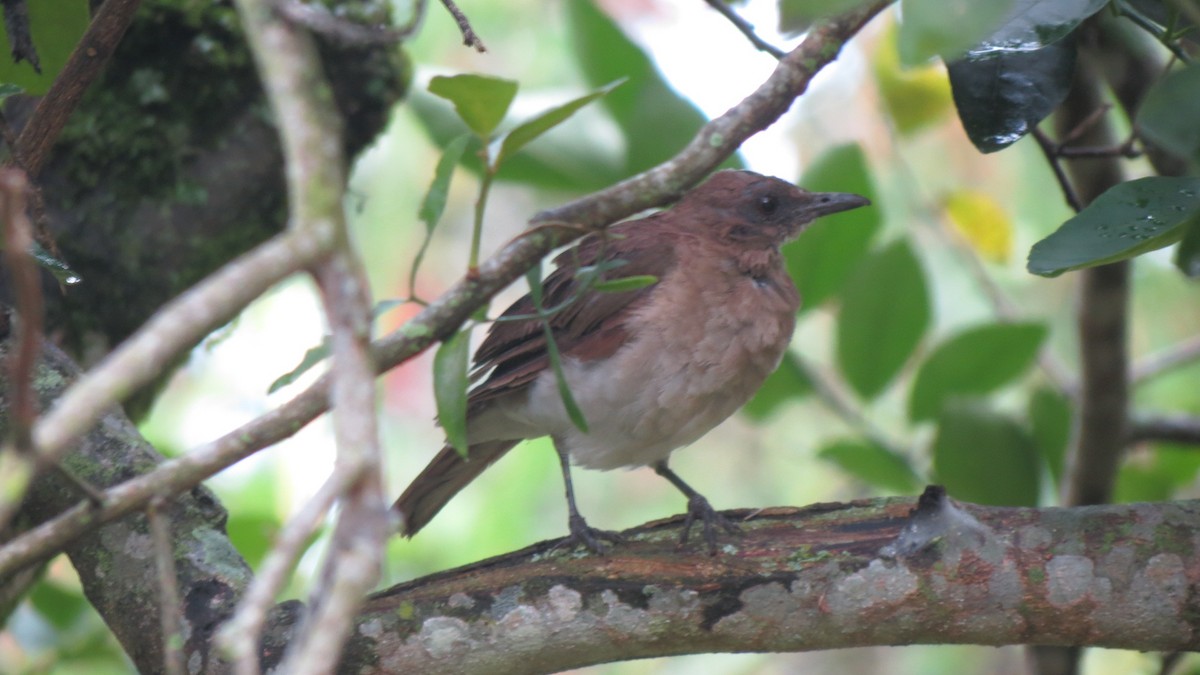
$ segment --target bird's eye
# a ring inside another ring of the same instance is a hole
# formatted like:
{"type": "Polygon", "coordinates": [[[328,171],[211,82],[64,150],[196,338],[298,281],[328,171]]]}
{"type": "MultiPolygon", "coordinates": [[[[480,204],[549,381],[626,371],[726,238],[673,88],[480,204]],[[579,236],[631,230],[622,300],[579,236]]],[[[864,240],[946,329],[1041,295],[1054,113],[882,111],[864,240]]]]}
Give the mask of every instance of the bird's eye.
{"type": "Polygon", "coordinates": [[[773,195],[765,195],[758,198],[757,204],[760,211],[766,215],[771,215],[776,211],[779,205],[778,199],[773,195]]]}

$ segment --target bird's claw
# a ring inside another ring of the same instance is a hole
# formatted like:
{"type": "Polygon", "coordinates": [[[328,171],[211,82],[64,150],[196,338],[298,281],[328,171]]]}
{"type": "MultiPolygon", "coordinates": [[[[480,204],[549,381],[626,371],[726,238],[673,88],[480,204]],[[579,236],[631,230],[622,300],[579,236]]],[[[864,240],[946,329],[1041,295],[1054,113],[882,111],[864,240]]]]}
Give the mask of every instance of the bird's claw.
{"type": "Polygon", "coordinates": [[[679,548],[684,547],[687,543],[692,526],[698,519],[702,525],[702,535],[708,547],[710,555],[715,555],[717,551],[717,535],[714,526],[719,526],[729,534],[734,535],[739,535],[743,533],[741,528],[712,507],[706,498],[701,495],[697,494],[689,498],[687,511],[679,542],[679,548]]]}
{"type": "Polygon", "coordinates": [[[558,548],[562,546],[581,546],[598,555],[605,555],[610,547],[624,541],[623,537],[617,532],[593,528],[587,524],[583,517],[577,514],[569,516],[569,525],[570,535],[553,548],[558,548]]]}

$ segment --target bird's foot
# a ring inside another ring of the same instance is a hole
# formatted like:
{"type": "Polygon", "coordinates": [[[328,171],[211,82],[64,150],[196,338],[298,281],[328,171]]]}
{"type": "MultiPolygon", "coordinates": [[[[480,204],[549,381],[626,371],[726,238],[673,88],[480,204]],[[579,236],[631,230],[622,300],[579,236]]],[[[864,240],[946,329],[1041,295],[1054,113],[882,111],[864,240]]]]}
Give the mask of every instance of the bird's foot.
{"type": "Polygon", "coordinates": [[[716,525],[732,535],[742,535],[742,530],[738,526],[712,507],[706,498],[699,494],[695,494],[688,498],[688,507],[679,542],[679,547],[686,546],[691,528],[698,519],[702,525],[702,535],[708,547],[710,555],[715,555],[717,551],[717,540],[716,525]]]}
{"type": "Polygon", "coordinates": [[[554,547],[566,546],[572,547],[581,545],[597,555],[605,555],[609,547],[620,543],[624,541],[623,537],[617,532],[593,528],[587,524],[583,517],[577,514],[572,514],[569,518],[569,525],[570,535],[554,547]]]}

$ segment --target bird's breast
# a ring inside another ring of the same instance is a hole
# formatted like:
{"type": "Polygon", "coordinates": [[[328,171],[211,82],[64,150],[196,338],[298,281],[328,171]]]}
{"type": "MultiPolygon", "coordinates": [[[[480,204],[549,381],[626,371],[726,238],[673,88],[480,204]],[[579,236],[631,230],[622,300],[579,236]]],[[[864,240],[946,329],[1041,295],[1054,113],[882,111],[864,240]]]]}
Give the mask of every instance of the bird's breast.
{"type": "Polygon", "coordinates": [[[566,420],[553,374],[545,373],[530,391],[530,410],[545,410],[556,428],[550,433],[568,448],[577,464],[600,469],[649,464],[666,458],[671,451],[695,441],[744,405],[778,364],[791,339],[797,300],[794,287],[782,269],[763,280],[719,266],[712,269],[680,268],[661,280],[650,300],[632,312],[626,327],[630,339],[609,358],[590,362],[566,360],[564,374],[573,396],[588,422],[589,432],[584,434],[566,420]]]}

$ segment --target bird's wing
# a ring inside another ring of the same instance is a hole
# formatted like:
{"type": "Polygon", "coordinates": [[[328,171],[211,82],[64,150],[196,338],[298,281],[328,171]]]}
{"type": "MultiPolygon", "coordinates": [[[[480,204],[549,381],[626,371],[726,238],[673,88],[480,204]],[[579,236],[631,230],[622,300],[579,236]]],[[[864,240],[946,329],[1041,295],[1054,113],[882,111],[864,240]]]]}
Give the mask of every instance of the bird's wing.
{"type": "MultiPolygon", "coordinates": [[[[590,235],[577,246],[559,255],[555,260],[557,268],[543,283],[543,309],[559,308],[548,320],[560,355],[586,361],[608,357],[628,339],[625,324],[630,310],[654,292],[655,285],[619,292],[601,292],[584,288],[578,277],[582,269],[618,260],[624,262],[602,273],[601,278],[609,280],[641,275],[653,275],[661,281],[675,263],[674,251],[669,240],[651,235],[643,220],[634,227],[618,226],[610,228],[609,235],[590,235]]],[[[475,367],[481,371],[491,370],[488,379],[471,391],[469,401],[472,408],[499,395],[512,392],[531,384],[549,364],[545,332],[540,319],[495,322],[475,355],[475,367]]],[[[536,308],[528,293],[507,309],[501,318],[536,314],[536,308]]]]}

